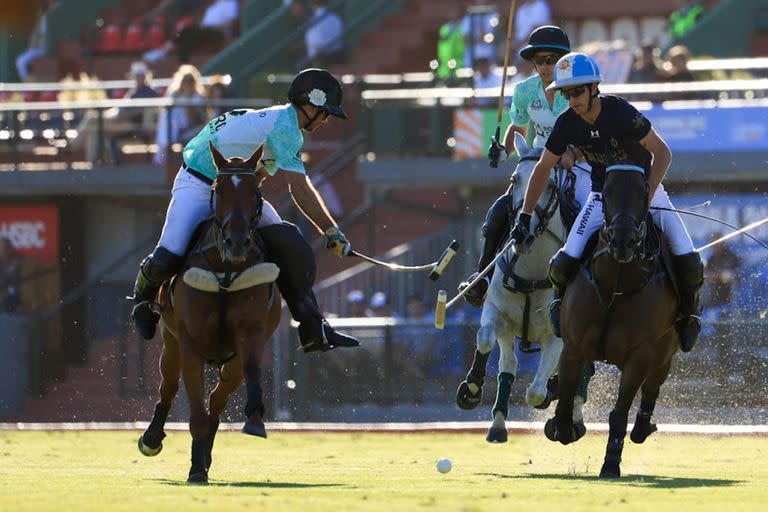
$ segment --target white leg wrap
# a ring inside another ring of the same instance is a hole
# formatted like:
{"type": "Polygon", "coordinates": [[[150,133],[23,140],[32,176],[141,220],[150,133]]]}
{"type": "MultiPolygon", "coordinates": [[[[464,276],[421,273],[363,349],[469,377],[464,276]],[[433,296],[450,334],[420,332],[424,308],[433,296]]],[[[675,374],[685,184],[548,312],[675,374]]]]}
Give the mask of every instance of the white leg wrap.
{"type": "Polygon", "coordinates": [[[197,225],[211,215],[209,203],[210,199],[210,186],[190,174],[184,170],[180,170],[175,179],[172,191],[172,197],[166,215],[165,223],[158,245],[177,255],[184,255],[194,230],[197,225]]]}
{"type": "MultiPolygon", "coordinates": [[[[662,210],[651,210],[654,221],[661,229],[664,233],[669,244],[672,254],[677,255],[687,254],[694,251],[694,246],[690,236],[680,216],[677,212],[662,210]]],[[[660,184],[655,193],[651,201],[651,207],[674,208],[664,187],[660,184]]]]}
{"type": "Polygon", "coordinates": [[[602,194],[595,192],[590,192],[585,204],[582,208],[573,225],[567,239],[564,250],[570,257],[579,258],[582,256],[584,248],[591,235],[597,231],[602,225],[604,218],[604,212],[602,198],[602,194]]]}

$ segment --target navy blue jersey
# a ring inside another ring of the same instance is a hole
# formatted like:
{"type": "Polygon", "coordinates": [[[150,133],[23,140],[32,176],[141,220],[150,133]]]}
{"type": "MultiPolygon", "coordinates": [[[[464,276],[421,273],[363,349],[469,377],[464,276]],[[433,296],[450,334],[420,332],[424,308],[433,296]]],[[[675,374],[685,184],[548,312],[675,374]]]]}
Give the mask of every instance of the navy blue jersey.
{"type": "Polygon", "coordinates": [[[639,143],[651,130],[651,124],[646,117],[624,99],[616,96],[601,96],[601,110],[594,125],[589,124],[569,108],[559,116],[545,145],[546,149],[559,156],[565,152],[568,144],[574,145],[584,153],[586,159],[591,165],[592,190],[596,192],[602,191],[607,166],[622,162],[631,162],[644,168],[648,177],[652,154],[639,143]]]}

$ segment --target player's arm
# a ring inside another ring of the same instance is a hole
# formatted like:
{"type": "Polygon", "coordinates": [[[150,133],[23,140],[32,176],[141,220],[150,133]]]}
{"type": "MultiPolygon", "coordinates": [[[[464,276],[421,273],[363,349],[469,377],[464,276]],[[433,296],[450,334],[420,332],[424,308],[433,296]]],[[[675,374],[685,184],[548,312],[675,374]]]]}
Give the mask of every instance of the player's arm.
{"type": "Polygon", "coordinates": [[[533,213],[536,204],[546,188],[551,170],[559,160],[560,156],[551,152],[550,150],[545,149],[539,160],[536,164],[529,180],[521,212],[530,215],[533,213]]]}
{"type": "Polygon", "coordinates": [[[656,189],[663,180],[671,163],[672,155],[669,147],[652,127],[647,135],[639,141],[648,151],[652,153],[652,159],[649,180],[649,201],[653,196],[656,189]]]}
{"type": "Polygon", "coordinates": [[[290,171],[282,171],[291,195],[295,203],[302,212],[321,233],[325,233],[329,229],[337,226],[322,198],[312,184],[308,176],[302,173],[290,171]]]}

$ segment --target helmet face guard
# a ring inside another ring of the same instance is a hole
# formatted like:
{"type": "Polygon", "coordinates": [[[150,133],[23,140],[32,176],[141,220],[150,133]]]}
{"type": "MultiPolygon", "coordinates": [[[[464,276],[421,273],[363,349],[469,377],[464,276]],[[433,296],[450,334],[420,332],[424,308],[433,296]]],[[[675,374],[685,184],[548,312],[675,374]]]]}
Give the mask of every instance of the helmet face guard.
{"type": "Polygon", "coordinates": [[[549,25],[545,25],[537,28],[530,34],[527,45],[521,49],[519,53],[522,58],[530,61],[537,51],[551,51],[563,55],[571,52],[570,43],[567,35],[560,27],[549,25]]]}
{"type": "Polygon", "coordinates": [[[585,84],[600,83],[602,79],[599,67],[592,57],[582,53],[573,52],[565,55],[556,63],[554,73],[554,81],[545,89],[549,91],[585,84]]]}
{"type": "Polygon", "coordinates": [[[348,118],[342,107],[343,92],[342,87],[338,80],[327,71],[322,69],[311,68],[302,71],[295,77],[288,90],[288,98],[290,102],[299,105],[312,105],[329,115],[344,119],[348,118]]]}

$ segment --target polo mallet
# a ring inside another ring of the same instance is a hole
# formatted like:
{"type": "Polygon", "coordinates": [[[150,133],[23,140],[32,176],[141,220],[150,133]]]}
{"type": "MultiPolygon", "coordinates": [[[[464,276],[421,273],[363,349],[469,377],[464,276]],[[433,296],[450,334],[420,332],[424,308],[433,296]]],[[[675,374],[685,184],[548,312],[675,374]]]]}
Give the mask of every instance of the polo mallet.
{"type": "Polygon", "coordinates": [[[447,292],[444,290],[439,290],[438,293],[435,312],[435,328],[442,330],[444,327],[447,309],[451,307],[459,300],[480,280],[484,278],[487,274],[495,265],[498,259],[513,245],[517,243],[515,239],[510,239],[500,251],[496,255],[492,261],[460,292],[448,302],[447,299],[447,292]]]}
{"type": "Polygon", "coordinates": [[[376,259],[353,250],[349,251],[348,256],[357,257],[375,265],[381,267],[396,271],[415,272],[427,270],[431,270],[429,277],[431,281],[436,281],[453,258],[460,246],[459,242],[453,240],[437,260],[428,264],[411,266],[385,262],[376,259]]]}
{"type": "MultiPolygon", "coordinates": [[[[505,87],[507,79],[507,73],[509,58],[511,43],[511,36],[516,0],[511,0],[508,20],[503,71],[501,89],[498,103],[497,124],[494,137],[491,141],[498,143],[501,136],[501,128],[502,114],[504,103],[505,87]]],[[[498,158],[490,159],[490,168],[498,168],[499,164],[498,158]]]]}
{"type": "MultiPolygon", "coordinates": [[[[740,228],[733,232],[723,236],[703,246],[696,249],[698,252],[719,244],[740,234],[746,234],[746,232],[754,229],[764,224],[768,223],[768,217],[740,228]]],[[[753,240],[760,244],[763,247],[768,249],[764,243],[754,237],[747,235],[753,240]]]]}

